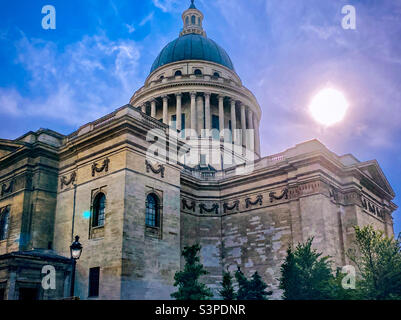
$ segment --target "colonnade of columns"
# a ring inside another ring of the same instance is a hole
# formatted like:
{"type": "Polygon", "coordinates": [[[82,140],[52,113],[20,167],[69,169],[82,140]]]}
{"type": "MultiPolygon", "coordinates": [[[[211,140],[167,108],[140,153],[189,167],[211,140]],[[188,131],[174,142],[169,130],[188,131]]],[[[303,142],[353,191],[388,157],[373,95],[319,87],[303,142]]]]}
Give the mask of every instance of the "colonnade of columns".
{"type": "MultiPolygon", "coordinates": [[[[224,100],[229,98],[230,104],[230,114],[232,137],[234,143],[241,143],[245,145],[247,129],[254,129],[254,140],[250,147],[260,155],[259,132],[259,122],[255,113],[242,102],[230,97],[216,94],[218,102],[219,125],[220,131],[227,129],[225,125],[224,100]],[[240,109],[240,128],[237,128],[237,104],[240,109]],[[242,129],[242,137],[238,137],[234,134],[238,129],[242,129]]],[[[176,99],[176,129],[181,131],[183,129],[194,129],[190,132],[196,132],[200,133],[202,129],[212,130],[211,98],[212,93],[208,92],[196,93],[198,92],[189,92],[190,100],[190,126],[186,125],[186,128],[182,128],[182,98],[184,93],[175,93],[176,99]]],[[[162,103],[162,122],[169,125],[168,110],[168,95],[160,96],[162,103]]],[[[145,103],[141,106],[142,112],[146,113],[147,107],[150,103],[150,115],[156,119],[156,106],[157,101],[154,97],[153,99],[145,103]]]]}

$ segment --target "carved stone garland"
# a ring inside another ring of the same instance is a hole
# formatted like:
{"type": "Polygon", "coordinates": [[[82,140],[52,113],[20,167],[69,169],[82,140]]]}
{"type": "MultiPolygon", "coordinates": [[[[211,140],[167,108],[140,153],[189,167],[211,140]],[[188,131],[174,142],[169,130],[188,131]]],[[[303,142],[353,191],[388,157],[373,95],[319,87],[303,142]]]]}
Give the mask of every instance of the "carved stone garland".
{"type": "Polygon", "coordinates": [[[164,165],[160,164],[158,168],[156,170],[149,161],[145,160],[147,174],[148,173],[151,171],[155,174],[161,174],[161,177],[164,178],[165,169],[164,165]]]}
{"type": "Polygon", "coordinates": [[[8,186],[4,183],[1,188],[1,196],[3,196],[12,192],[14,183],[14,180],[11,180],[8,186]]]}
{"type": "Polygon", "coordinates": [[[261,207],[263,204],[263,197],[262,195],[258,195],[256,201],[252,202],[250,198],[246,198],[245,203],[246,201],[246,208],[250,208],[248,207],[253,206],[259,204],[261,207]]]}
{"type": "Polygon", "coordinates": [[[219,206],[218,204],[213,204],[212,208],[208,209],[205,204],[201,204],[199,205],[200,211],[200,212],[202,215],[204,211],[208,213],[210,213],[214,211],[217,216],[218,212],[219,206]]]}
{"type": "Polygon", "coordinates": [[[195,201],[192,201],[190,207],[187,203],[187,200],[186,199],[182,199],[182,206],[185,211],[185,209],[192,210],[194,212],[195,212],[195,208],[196,206],[195,201]]]}
{"type": "Polygon", "coordinates": [[[276,196],[276,192],[270,192],[269,195],[271,204],[272,202],[273,204],[274,200],[281,200],[285,198],[287,201],[288,199],[288,189],[286,188],[281,192],[283,193],[279,196],[276,196]]]}
{"type": "Polygon", "coordinates": [[[110,160],[107,158],[106,158],[103,163],[102,167],[98,168],[97,165],[97,163],[94,163],[92,166],[92,177],[94,177],[96,172],[99,173],[103,171],[108,172],[110,160]]]}
{"type": "Polygon", "coordinates": [[[234,210],[234,209],[238,211],[239,210],[239,206],[240,202],[241,201],[238,200],[234,201],[234,202],[232,206],[227,205],[229,204],[228,203],[224,203],[223,208],[224,209],[224,213],[228,213],[226,212],[229,211],[234,210]]]}
{"type": "Polygon", "coordinates": [[[69,185],[74,183],[76,179],[76,172],[74,171],[71,175],[69,179],[67,181],[67,177],[65,176],[64,175],[61,179],[61,188],[62,190],[64,186],[67,186],[68,188],[69,185]]]}

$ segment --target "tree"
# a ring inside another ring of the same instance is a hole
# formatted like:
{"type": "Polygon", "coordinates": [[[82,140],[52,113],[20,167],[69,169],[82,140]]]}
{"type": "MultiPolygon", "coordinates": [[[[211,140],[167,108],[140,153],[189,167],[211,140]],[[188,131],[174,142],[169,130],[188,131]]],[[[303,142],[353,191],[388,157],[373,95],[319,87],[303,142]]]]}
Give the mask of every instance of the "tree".
{"type": "Polygon", "coordinates": [[[207,288],[205,284],[199,282],[199,278],[203,275],[209,274],[208,273],[200,262],[198,255],[201,249],[200,244],[196,244],[190,247],[185,247],[182,254],[186,262],[185,266],[183,271],[177,272],[174,277],[175,281],[174,286],[178,287],[178,291],[172,294],[171,293],[171,297],[179,300],[205,300],[214,296],[209,288],[207,288]]]}
{"type": "Polygon", "coordinates": [[[273,295],[271,291],[267,292],[266,291],[267,287],[266,283],[265,283],[257,272],[255,272],[252,277],[251,281],[249,283],[249,288],[247,300],[267,300],[267,296],[273,295]]]}
{"type": "Polygon", "coordinates": [[[237,281],[238,285],[237,300],[247,300],[247,295],[249,288],[249,282],[248,280],[238,266],[238,269],[235,274],[235,277],[237,281]]]}
{"type": "Polygon", "coordinates": [[[257,272],[255,272],[249,281],[239,268],[235,275],[238,283],[239,287],[237,295],[237,300],[267,300],[267,296],[271,295],[273,292],[266,292],[267,285],[265,283],[257,272]]]}
{"type": "Polygon", "coordinates": [[[366,226],[362,228],[354,226],[356,239],[356,246],[348,252],[348,256],[352,262],[356,265],[360,273],[358,284],[359,289],[364,299],[372,300],[401,299],[401,246],[400,239],[385,237],[382,231],[377,231],[371,226],[366,226]]]}
{"type": "Polygon", "coordinates": [[[322,257],[322,253],[317,252],[312,246],[313,238],[309,238],[304,244],[298,244],[294,252],[289,246],[286,259],[281,268],[282,275],[280,279],[280,288],[284,291],[283,298],[287,300],[323,300],[332,298],[330,286],[334,278],[331,272],[331,264],[328,256],[322,257]]]}
{"type": "Polygon", "coordinates": [[[233,278],[230,272],[229,271],[225,272],[223,270],[223,279],[221,283],[222,288],[219,292],[223,299],[228,301],[229,300],[235,300],[236,296],[236,294],[233,285],[233,278]]]}

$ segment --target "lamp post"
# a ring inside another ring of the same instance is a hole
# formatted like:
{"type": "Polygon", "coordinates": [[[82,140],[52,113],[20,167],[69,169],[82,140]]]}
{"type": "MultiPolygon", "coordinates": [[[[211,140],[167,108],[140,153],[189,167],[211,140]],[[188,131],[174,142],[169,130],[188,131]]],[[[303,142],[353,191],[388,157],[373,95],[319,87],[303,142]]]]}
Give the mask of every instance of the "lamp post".
{"type": "Polygon", "coordinates": [[[75,236],[75,241],[71,244],[70,249],[71,258],[73,261],[73,267],[71,279],[71,289],[70,293],[72,298],[74,297],[75,281],[76,263],[76,261],[80,258],[82,251],[82,246],[80,242],[79,241],[79,236],[75,236]]]}

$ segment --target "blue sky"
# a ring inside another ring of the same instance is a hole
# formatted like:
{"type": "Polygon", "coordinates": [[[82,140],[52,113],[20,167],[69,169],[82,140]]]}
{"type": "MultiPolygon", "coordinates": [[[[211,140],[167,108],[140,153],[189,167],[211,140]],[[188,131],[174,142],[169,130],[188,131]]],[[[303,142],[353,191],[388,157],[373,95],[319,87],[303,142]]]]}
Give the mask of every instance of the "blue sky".
{"type": "MultiPolygon", "coordinates": [[[[256,95],[263,111],[261,126],[262,155],[274,154],[303,141],[317,138],[338,154],[352,153],[360,160],[377,159],[397,194],[401,195],[401,107],[401,1],[387,0],[217,0],[196,0],[196,5],[205,15],[204,26],[209,36],[227,50],[243,82],[256,95]],[[314,94],[327,85],[342,91],[350,103],[350,109],[344,121],[330,128],[321,127],[311,119],[307,107],[314,94]],[[355,5],[357,20],[356,30],[343,30],[341,8],[347,4],[355,5]]],[[[0,18],[0,137],[13,140],[30,130],[49,128],[65,134],[70,133],[86,122],[91,121],[127,103],[132,95],[143,83],[158,52],[170,41],[176,38],[182,25],[181,14],[189,5],[190,0],[45,0],[3,0],[0,18]],[[41,8],[48,3],[56,8],[57,30],[43,30],[41,8]]],[[[394,216],[396,233],[401,232],[401,215],[394,216]]],[[[395,203],[401,204],[397,197],[395,203]]]]}

